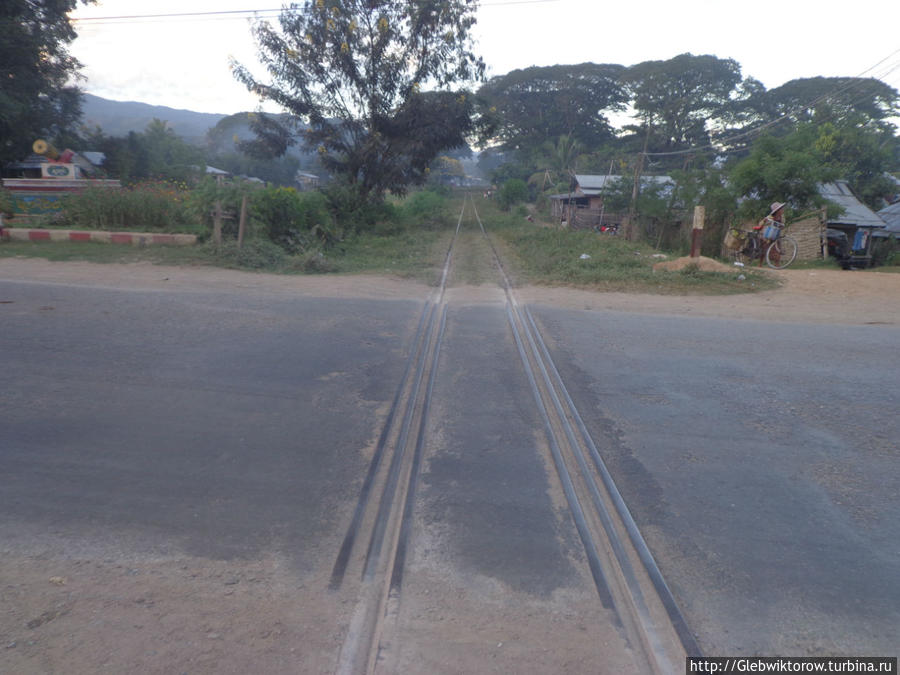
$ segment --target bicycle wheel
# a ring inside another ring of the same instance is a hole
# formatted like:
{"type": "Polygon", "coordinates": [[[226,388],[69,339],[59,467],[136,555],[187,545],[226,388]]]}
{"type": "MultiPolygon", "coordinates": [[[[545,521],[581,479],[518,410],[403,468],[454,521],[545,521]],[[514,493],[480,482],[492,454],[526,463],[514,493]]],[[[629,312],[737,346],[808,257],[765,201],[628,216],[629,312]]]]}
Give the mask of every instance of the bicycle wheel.
{"type": "Polygon", "coordinates": [[[783,269],[789,265],[795,260],[798,250],[797,242],[791,237],[787,235],[783,235],[769,245],[766,251],[766,261],[768,266],[775,269],[783,269]]]}

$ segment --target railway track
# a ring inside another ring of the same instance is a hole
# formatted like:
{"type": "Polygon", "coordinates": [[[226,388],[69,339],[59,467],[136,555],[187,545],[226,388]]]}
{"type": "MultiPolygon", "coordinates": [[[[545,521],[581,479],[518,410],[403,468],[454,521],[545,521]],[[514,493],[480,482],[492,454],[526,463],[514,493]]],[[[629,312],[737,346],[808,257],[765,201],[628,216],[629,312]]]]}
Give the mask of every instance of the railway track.
{"type": "Polygon", "coordinates": [[[425,303],[404,372],[392,402],[360,492],[356,507],[333,568],[330,583],[331,590],[338,590],[355,561],[361,581],[359,597],[339,658],[337,672],[342,674],[369,673],[374,671],[381,631],[389,600],[399,596],[411,530],[411,519],[417,480],[424,450],[427,420],[446,319],[445,293],[453,258],[453,251],[465,211],[464,204],[446,254],[439,286],[425,303]],[[359,540],[369,536],[365,556],[354,561],[352,554],[359,540]]]}
{"type": "Polygon", "coordinates": [[[335,671],[344,674],[376,672],[381,638],[386,621],[397,614],[402,591],[404,570],[410,545],[417,483],[426,449],[428,419],[447,318],[446,292],[455,247],[466,211],[470,210],[495,266],[505,294],[505,311],[515,345],[541,420],[550,455],[587,560],[599,601],[612,615],[643,673],[668,673],[682,670],[685,657],[702,654],[634,521],[558,371],[532,312],[518,301],[502,261],[478,213],[474,200],[466,197],[444,263],[440,283],[423,308],[401,382],[396,391],[362,485],[353,516],[335,561],[329,587],[338,591],[349,576],[357,576],[360,585],[349,628],[335,671]]]}

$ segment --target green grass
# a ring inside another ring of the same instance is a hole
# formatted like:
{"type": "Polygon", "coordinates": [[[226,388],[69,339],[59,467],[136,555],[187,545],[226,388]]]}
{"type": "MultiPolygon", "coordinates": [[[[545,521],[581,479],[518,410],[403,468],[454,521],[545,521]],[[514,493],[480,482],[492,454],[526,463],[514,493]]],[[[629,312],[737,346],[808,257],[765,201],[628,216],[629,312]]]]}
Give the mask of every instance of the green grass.
{"type": "Polygon", "coordinates": [[[274,273],[365,273],[388,274],[433,283],[438,274],[450,237],[450,230],[408,230],[389,235],[355,235],[321,252],[290,256],[274,244],[260,240],[250,240],[238,251],[235,242],[227,242],[219,248],[209,242],[193,246],[156,246],[138,247],[95,242],[25,242],[13,241],[0,243],[0,257],[33,257],[56,261],[84,261],[96,263],[125,263],[148,262],[161,265],[192,265],[252,269],[274,273]]]}
{"type": "MultiPolygon", "coordinates": [[[[752,292],[778,287],[778,281],[767,274],[746,268],[733,268],[726,272],[703,272],[693,268],[675,272],[654,272],[652,268],[661,259],[652,257],[659,252],[647,245],[628,241],[623,237],[603,235],[588,231],[574,231],[543,227],[527,221],[520,215],[505,214],[488,205],[478,203],[486,227],[502,242],[505,255],[511,260],[515,275],[520,282],[581,287],[607,291],[634,292],[665,294],[722,294],[752,292]],[[590,258],[581,259],[584,253],[590,258]]],[[[677,258],[679,254],[668,254],[669,259],[677,258]]]]}
{"type": "Polygon", "coordinates": [[[199,223],[185,223],[143,228],[112,225],[103,227],[73,223],[60,222],[48,216],[32,218],[27,221],[18,218],[15,222],[7,222],[8,228],[59,230],[86,231],[129,232],[135,233],[140,232],[145,232],[171,234],[192,234],[202,238],[209,234],[209,228],[199,223]]]}
{"type": "Polygon", "coordinates": [[[0,257],[16,257],[41,258],[53,261],[84,261],[98,263],[127,263],[147,261],[159,264],[212,264],[210,253],[205,246],[157,246],[139,247],[96,242],[56,242],[44,241],[30,242],[10,241],[0,243],[0,257]]]}
{"type": "MultiPolygon", "coordinates": [[[[273,273],[363,273],[392,275],[436,284],[452,234],[461,201],[452,199],[441,205],[441,218],[421,220],[423,214],[409,213],[395,223],[380,225],[372,232],[349,235],[325,250],[290,256],[273,243],[257,239],[248,241],[239,253],[233,241],[218,248],[209,242],[191,247],[153,246],[144,248],[97,243],[59,242],[0,242],[0,257],[19,256],[110,263],[149,262],[168,265],[204,265],[258,270],[273,273]]],[[[750,292],[778,287],[778,280],[758,270],[731,268],[724,273],[703,272],[691,268],[678,272],[653,272],[656,251],[648,245],[627,241],[622,237],[541,227],[526,220],[521,212],[503,213],[494,204],[478,199],[476,206],[508,269],[517,283],[564,285],[600,290],[668,294],[721,294],[750,292]]],[[[479,246],[471,211],[467,209],[455,264],[454,283],[486,283],[496,278],[487,248],[479,246]]],[[[427,202],[429,215],[434,213],[435,205],[427,202]]]]}
{"type": "Polygon", "coordinates": [[[149,262],[164,265],[205,265],[232,268],[254,269],[274,273],[360,273],[389,274],[435,284],[438,279],[458,211],[462,203],[460,199],[446,199],[435,194],[426,192],[413,194],[401,207],[392,209],[393,217],[375,226],[371,232],[348,234],[321,251],[316,249],[296,255],[290,255],[273,243],[259,237],[247,240],[239,252],[234,241],[227,241],[219,247],[209,242],[187,247],[165,246],[135,247],[92,242],[0,242],[0,257],[38,257],[50,260],[107,263],[149,262]]]}
{"type": "Polygon", "coordinates": [[[354,235],[325,252],[325,257],[333,267],[333,271],[344,273],[366,273],[387,274],[416,279],[428,283],[434,283],[440,270],[452,233],[445,229],[417,229],[409,228],[390,234],[381,235],[369,233],[354,235]]]}

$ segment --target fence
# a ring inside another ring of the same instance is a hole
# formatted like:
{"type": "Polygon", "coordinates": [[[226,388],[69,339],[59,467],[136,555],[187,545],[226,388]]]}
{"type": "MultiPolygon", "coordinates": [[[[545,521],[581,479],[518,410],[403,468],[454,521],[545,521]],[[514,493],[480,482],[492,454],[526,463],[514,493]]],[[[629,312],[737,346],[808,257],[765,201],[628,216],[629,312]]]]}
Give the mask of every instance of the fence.
{"type": "Polygon", "coordinates": [[[600,209],[593,209],[585,207],[571,207],[561,214],[561,218],[567,215],[569,228],[576,229],[592,229],[596,227],[613,225],[618,226],[625,222],[628,214],[620,212],[601,211],[600,209]]]}

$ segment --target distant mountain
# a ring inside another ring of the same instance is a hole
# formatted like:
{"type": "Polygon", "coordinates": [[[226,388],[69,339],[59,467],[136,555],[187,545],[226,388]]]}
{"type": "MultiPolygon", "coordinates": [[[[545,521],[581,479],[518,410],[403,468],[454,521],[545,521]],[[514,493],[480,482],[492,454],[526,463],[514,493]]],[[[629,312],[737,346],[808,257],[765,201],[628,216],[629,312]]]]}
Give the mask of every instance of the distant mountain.
{"type": "Polygon", "coordinates": [[[136,102],[122,102],[110,100],[85,93],[82,108],[83,112],[82,123],[90,127],[99,126],[107,136],[125,136],[131,131],[142,132],[154,118],[166,121],[176,134],[191,142],[200,142],[205,138],[207,131],[228,115],[220,114],[202,113],[136,102]]]}

